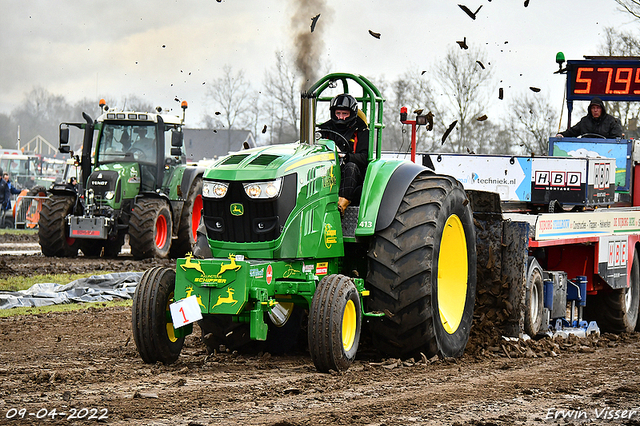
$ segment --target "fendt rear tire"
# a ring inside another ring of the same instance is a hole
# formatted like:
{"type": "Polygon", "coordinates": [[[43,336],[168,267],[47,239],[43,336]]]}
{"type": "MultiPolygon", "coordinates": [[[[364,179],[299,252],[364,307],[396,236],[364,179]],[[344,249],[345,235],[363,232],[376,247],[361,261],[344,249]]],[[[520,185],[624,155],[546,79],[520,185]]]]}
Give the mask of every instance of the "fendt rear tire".
{"type": "Polygon", "coordinates": [[[202,177],[197,177],[192,184],[183,207],[177,234],[177,239],[173,243],[170,252],[170,258],[178,258],[183,257],[188,251],[193,253],[197,240],[197,230],[201,220],[202,214],[202,177]]]}
{"type": "Polygon", "coordinates": [[[544,291],[542,274],[540,269],[534,268],[530,273],[527,284],[526,293],[524,329],[529,336],[534,337],[540,332],[542,321],[544,301],[544,291]]]}
{"type": "Polygon", "coordinates": [[[76,257],[78,253],[79,240],[69,237],[69,227],[66,221],[66,216],[72,213],[75,202],[74,196],[62,196],[52,195],[48,198],[44,199],[38,222],[39,232],[39,241],[43,255],[50,257],[76,257]]]}
{"type": "Polygon", "coordinates": [[[168,268],[154,267],[144,273],[135,291],[132,308],[132,330],[135,342],[141,357],[145,363],[154,363],[159,361],[165,364],[171,364],[177,360],[184,343],[184,338],[176,338],[170,313],[169,305],[173,298],[175,287],[175,271],[168,268]]]}
{"type": "Polygon", "coordinates": [[[371,292],[366,310],[386,313],[385,317],[372,321],[370,326],[375,347],[388,355],[401,358],[418,356],[421,352],[427,356],[454,357],[461,356],[469,338],[476,293],[476,243],[473,217],[463,186],[452,177],[439,175],[421,174],[416,177],[407,190],[391,226],[375,234],[369,254],[369,271],[367,279],[371,292]]]}
{"type": "Polygon", "coordinates": [[[360,337],[362,320],[360,299],[356,287],[349,277],[337,274],[324,276],[318,285],[314,294],[309,314],[308,331],[308,347],[314,364],[319,372],[327,373],[332,370],[337,371],[346,371],[355,359],[360,337]]]}
{"type": "Polygon", "coordinates": [[[156,257],[161,258],[167,258],[171,244],[172,228],[172,221],[170,209],[166,201],[160,199],[150,198],[141,198],[133,206],[129,224],[129,228],[131,252],[134,258],[139,259],[156,257]]]}
{"type": "Polygon", "coordinates": [[[630,287],[611,290],[610,292],[601,292],[593,296],[588,296],[584,314],[586,319],[596,321],[600,329],[604,332],[619,333],[636,331],[640,331],[639,311],[640,309],[640,260],[638,257],[638,251],[634,250],[633,261],[630,276],[630,287]]]}

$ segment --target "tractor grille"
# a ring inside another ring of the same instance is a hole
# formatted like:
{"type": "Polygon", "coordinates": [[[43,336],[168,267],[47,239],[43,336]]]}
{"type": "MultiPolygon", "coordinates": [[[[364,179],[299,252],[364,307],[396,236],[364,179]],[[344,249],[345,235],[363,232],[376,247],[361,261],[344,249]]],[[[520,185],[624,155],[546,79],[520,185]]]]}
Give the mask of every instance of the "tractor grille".
{"type": "Polygon", "coordinates": [[[208,236],[211,240],[230,242],[263,242],[275,240],[279,237],[289,215],[295,206],[297,190],[296,184],[297,178],[295,173],[284,177],[283,185],[280,196],[274,199],[260,200],[250,199],[245,193],[242,182],[229,181],[229,187],[226,196],[220,199],[203,198],[203,214],[208,236]],[[243,211],[241,215],[232,214],[232,205],[241,204],[243,211]]]}
{"type": "Polygon", "coordinates": [[[87,189],[93,189],[95,197],[98,199],[104,199],[104,194],[108,191],[116,191],[116,183],[118,180],[118,173],[115,171],[94,171],[90,176],[87,183],[87,189]]]}

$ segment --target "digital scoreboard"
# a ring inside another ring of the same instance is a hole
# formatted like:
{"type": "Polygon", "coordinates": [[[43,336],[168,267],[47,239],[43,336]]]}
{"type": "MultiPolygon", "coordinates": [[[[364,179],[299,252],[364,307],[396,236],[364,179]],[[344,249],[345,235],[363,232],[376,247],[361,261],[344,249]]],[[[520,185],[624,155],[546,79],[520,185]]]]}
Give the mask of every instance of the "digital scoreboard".
{"type": "Polygon", "coordinates": [[[604,101],[640,101],[640,60],[608,59],[595,59],[593,60],[567,61],[567,100],[590,100],[594,97],[599,97],[604,101]]]}

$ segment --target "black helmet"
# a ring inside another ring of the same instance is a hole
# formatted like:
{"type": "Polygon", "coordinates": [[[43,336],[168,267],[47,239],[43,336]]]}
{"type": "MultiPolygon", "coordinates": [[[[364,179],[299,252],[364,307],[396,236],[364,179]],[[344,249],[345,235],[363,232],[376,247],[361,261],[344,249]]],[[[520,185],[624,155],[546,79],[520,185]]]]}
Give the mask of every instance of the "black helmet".
{"type": "Polygon", "coordinates": [[[341,125],[350,125],[356,120],[358,111],[358,103],[354,97],[348,94],[340,94],[333,98],[330,103],[331,120],[336,124],[341,125]],[[350,116],[344,120],[338,119],[335,113],[337,109],[344,110],[350,110],[350,116]]]}

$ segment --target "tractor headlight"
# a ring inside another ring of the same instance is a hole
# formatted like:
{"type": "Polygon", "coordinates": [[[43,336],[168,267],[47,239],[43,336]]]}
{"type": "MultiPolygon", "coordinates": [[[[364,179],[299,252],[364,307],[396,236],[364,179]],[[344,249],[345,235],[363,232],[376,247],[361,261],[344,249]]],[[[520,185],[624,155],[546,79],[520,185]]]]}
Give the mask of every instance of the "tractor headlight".
{"type": "Polygon", "coordinates": [[[226,183],[210,181],[204,181],[203,186],[202,193],[203,197],[214,198],[222,198],[226,195],[228,188],[228,184],[226,183]]]}
{"type": "Polygon", "coordinates": [[[273,181],[263,182],[259,182],[247,183],[243,184],[246,193],[250,198],[259,199],[265,199],[277,197],[280,193],[282,180],[283,179],[279,178],[273,181]]]}
{"type": "Polygon", "coordinates": [[[115,192],[113,191],[107,191],[104,196],[106,200],[112,200],[114,198],[115,194],[115,192]]]}

